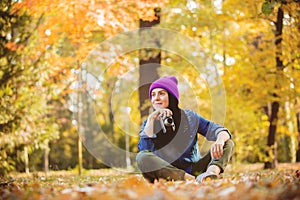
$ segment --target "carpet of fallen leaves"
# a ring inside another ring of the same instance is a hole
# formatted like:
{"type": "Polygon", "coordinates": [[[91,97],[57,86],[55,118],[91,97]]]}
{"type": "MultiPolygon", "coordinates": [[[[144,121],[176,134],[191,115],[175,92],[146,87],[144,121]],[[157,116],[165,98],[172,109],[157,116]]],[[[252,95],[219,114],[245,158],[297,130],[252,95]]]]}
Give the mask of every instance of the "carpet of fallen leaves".
{"type": "Polygon", "coordinates": [[[251,200],[257,199],[276,200],[300,200],[300,163],[296,164],[281,164],[276,170],[262,170],[262,165],[243,165],[234,167],[230,166],[224,174],[221,179],[208,181],[204,183],[198,183],[194,181],[168,181],[160,180],[152,184],[145,181],[141,175],[132,173],[130,174],[117,170],[91,170],[87,171],[81,176],[77,176],[75,172],[64,171],[52,172],[47,176],[42,173],[33,173],[29,175],[23,174],[16,174],[12,175],[8,178],[2,178],[0,184],[0,200],[5,199],[12,199],[16,200],[23,199],[59,200],[100,199],[148,199],[164,200],[209,199],[215,200],[222,199],[228,199],[232,200],[236,199],[251,200]]]}

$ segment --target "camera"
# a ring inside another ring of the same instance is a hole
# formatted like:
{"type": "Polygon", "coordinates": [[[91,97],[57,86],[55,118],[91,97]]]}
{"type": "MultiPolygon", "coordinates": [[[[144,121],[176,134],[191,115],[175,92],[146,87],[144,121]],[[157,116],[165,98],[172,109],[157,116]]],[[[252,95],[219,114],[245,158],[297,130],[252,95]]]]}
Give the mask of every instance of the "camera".
{"type": "Polygon", "coordinates": [[[172,127],[172,130],[175,131],[175,125],[174,121],[172,117],[167,117],[164,119],[160,118],[160,123],[162,127],[164,133],[166,133],[166,129],[165,126],[168,127],[172,127]]]}
{"type": "Polygon", "coordinates": [[[167,126],[171,126],[175,125],[174,122],[173,118],[171,117],[166,117],[164,120],[164,125],[167,126]]]}

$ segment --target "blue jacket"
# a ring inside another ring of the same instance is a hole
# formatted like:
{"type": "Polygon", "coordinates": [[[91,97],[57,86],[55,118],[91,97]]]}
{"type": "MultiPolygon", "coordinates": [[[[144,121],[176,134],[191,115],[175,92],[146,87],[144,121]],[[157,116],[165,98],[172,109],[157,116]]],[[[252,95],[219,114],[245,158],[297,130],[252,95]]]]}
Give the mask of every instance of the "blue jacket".
{"type": "Polygon", "coordinates": [[[190,172],[191,164],[197,162],[200,158],[200,154],[198,144],[198,133],[205,137],[208,141],[216,141],[218,133],[225,130],[231,135],[227,129],[220,125],[206,119],[199,115],[193,111],[189,110],[182,110],[184,114],[181,121],[187,123],[181,123],[180,127],[176,135],[174,134],[162,133],[162,131],[155,133],[153,137],[149,137],[144,131],[147,120],[143,123],[139,134],[140,138],[138,145],[139,151],[147,150],[152,152],[166,161],[171,164],[178,168],[185,170],[186,172],[190,172]]]}

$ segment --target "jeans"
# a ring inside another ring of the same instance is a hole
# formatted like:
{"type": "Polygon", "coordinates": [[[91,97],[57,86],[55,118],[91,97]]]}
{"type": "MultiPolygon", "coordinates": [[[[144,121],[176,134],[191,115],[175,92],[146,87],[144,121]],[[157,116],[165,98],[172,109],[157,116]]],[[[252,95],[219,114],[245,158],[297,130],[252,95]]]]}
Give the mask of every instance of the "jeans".
{"type": "MultiPolygon", "coordinates": [[[[144,177],[152,183],[156,180],[160,179],[171,180],[184,180],[185,170],[177,168],[173,166],[169,163],[154,154],[153,152],[145,150],[138,153],[136,157],[138,167],[141,171],[144,177]]],[[[225,142],[223,149],[223,154],[221,158],[217,159],[212,159],[211,156],[210,151],[196,163],[191,163],[192,168],[191,173],[192,175],[196,176],[206,171],[210,165],[216,165],[220,167],[222,173],[225,169],[232,156],[234,147],[234,143],[231,139],[225,142]]]]}

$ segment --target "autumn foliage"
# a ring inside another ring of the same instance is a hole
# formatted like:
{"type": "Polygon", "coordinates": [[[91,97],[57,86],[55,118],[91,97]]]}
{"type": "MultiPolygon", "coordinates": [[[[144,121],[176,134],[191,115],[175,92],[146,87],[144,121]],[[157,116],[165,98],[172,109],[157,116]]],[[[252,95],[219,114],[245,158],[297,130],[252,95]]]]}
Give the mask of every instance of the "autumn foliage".
{"type": "MultiPolygon", "coordinates": [[[[138,97],[135,82],[138,78],[139,62],[144,57],[149,58],[154,55],[144,55],[139,49],[118,56],[119,44],[107,45],[107,51],[98,51],[90,62],[85,62],[97,46],[124,33],[138,29],[140,20],[154,21],[154,8],[160,8],[160,23],[155,27],[171,30],[181,36],[189,38],[193,46],[201,46],[193,52],[188,44],[182,44],[176,38],[168,37],[174,51],[162,51],[159,75],[177,75],[180,81],[181,105],[195,110],[208,119],[213,119],[212,113],[215,108],[212,102],[212,92],[208,86],[209,81],[215,83],[215,74],[219,74],[218,84],[222,85],[226,96],[226,105],[222,111],[225,120],[221,121],[231,131],[236,146],[233,162],[240,163],[273,162],[297,162],[300,157],[300,63],[299,55],[300,31],[299,1],[264,0],[244,1],[227,0],[218,5],[214,1],[120,0],[114,1],[92,0],[3,0],[0,4],[1,8],[0,61],[0,175],[6,175],[11,171],[43,170],[45,166],[44,158],[50,157],[49,167],[53,170],[77,168],[78,109],[81,109],[82,125],[86,134],[94,137],[93,141],[100,140],[103,135],[114,145],[123,150],[125,145],[125,136],[130,131],[130,140],[128,146],[131,152],[136,153],[140,122],[138,97]],[[182,55],[188,55],[199,60],[201,70],[182,55]],[[88,68],[98,70],[98,75],[82,68],[88,63],[88,68]],[[88,88],[81,102],[76,102],[82,91],[88,88]],[[121,108],[123,104],[131,109],[130,115],[121,108]],[[272,142],[267,142],[270,130],[272,130],[272,142]],[[107,64],[111,57],[116,57],[116,62],[107,64]],[[126,124],[123,119],[130,119],[129,127],[124,128],[126,124]],[[100,125],[104,134],[96,131],[100,125]],[[84,75],[92,78],[83,81],[84,75]],[[120,84],[124,80],[128,84],[120,84]]],[[[244,193],[250,193],[249,199],[261,198],[280,199],[288,198],[286,194],[296,195],[299,187],[296,183],[299,172],[282,170],[273,172],[268,171],[256,172],[260,175],[253,179],[252,174],[238,175],[232,178],[224,177],[221,182],[214,182],[210,185],[185,182],[158,182],[151,186],[139,176],[133,176],[118,180],[95,183],[90,188],[93,192],[81,192],[79,188],[64,185],[59,189],[51,182],[47,187],[43,186],[47,179],[24,182],[20,179],[16,180],[1,188],[1,195],[7,198],[17,198],[44,195],[50,198],[59,198],[82,195],[93,198],[95,194],[115,198],[136,198],[140,195],[146,197],[156,194],[161,198],[177,198],[202,199],[202,193],[208,194],[205,198],[217,199],[222,197],[214,193],[215,189],[226,198],[244,193]],[[129,184],[135,185],[136,190],[130,190],[129,184]]],[[[84,150],[84,168],[98,168],[107,166],[84,150]]],[[[116,160],[124,163],[125,158],[121,155],[116,160]]],[[[157,42],[163,47],[164,41],[157,42]]]]}
{"type": "Polygon", "coordinates": [[[60,174],[58,173],[48,177],[41,175],[36,175],[31,179],[20,176],[16,176],[14,180],[0,186],[0,195],[1,199],[58,199],[67,199],[71,200],[82,199],[152,199],[188,200],[191,199],[204,200],[241,199],[252,200],[261,199],[276,200],[283,199],[296,200],[300,198],[300,171],[296,169],[300,165],[281,165],[279,170],[269,170],[263,171],[256,169],[258,166],[240,166],[233,171],[232,169],[225,173],[221,179],[208,181],[204,183],[198,183],[194,181],[171,181],[167,182],[163,180],[156,181],[154,184],[149,183],[139,174],[132,175],[113,170],[108,171],[106,170],[90,172],[81,178],[73,176],[69,173],[60,174]]]}

